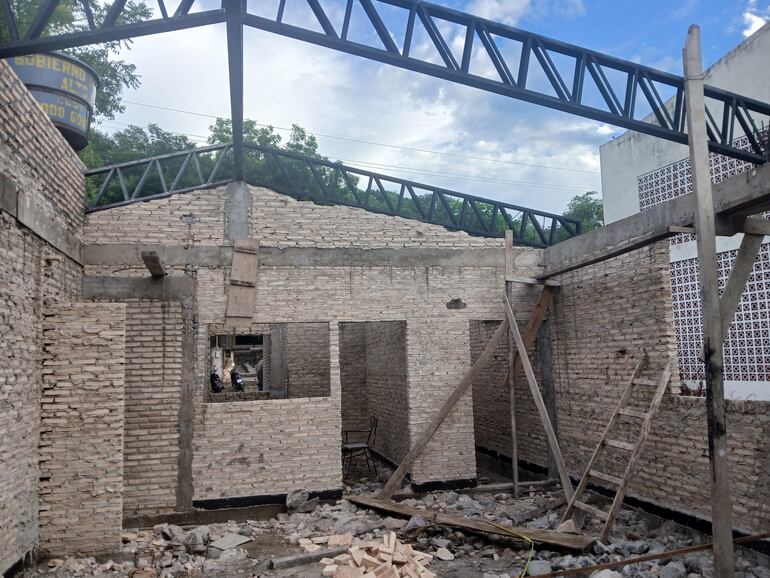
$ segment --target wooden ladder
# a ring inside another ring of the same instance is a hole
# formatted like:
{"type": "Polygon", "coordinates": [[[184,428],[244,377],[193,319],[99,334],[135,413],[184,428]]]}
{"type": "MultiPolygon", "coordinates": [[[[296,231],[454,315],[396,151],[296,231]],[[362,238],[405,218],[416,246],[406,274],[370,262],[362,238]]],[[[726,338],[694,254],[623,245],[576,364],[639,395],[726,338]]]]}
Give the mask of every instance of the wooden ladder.
{"type": "Polygon", "coordinates": [[[576,509],[603,520],[605,523],[600,540],[605,543],[621,506],[633,471],[651,427],[652,421],[658,410],[671,376],[671,360],[667,363],[658,379],[643,379],[641,376],[648,363],[648,355],[644,350],[640,359],[592,455],[584,473],[564,514],[563,521],[568,520],[576,509]],[[617,488],[609,513],[579,500],[591,477],[613,485],[617,488]],[[606,446],[630,452],[630,457],[622,478],[596,470],[594,467],[602,451],[606,446]],[[636,444],[609,438],[611,432],[621,416],[643,421],[642,426],[636,444]],[[628,407],[630,399],[636,387],[656,387],[654,395],[647,411],[640,411],[628,407]]]}

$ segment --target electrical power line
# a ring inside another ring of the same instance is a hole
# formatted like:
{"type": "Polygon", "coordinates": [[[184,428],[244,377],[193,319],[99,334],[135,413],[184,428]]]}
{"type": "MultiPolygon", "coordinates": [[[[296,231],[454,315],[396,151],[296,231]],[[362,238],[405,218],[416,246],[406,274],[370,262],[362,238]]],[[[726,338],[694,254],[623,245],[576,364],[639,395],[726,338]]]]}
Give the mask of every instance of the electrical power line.
{"type": "MultiPolygon", "coordinates": [[[[517,161],[506,161],[492,158],[437,151],[426,149],[396,145],[320,133],[308,131],[311,135],[324,138],[328,138],[396,149],[472,160],[477,160],[517,166],[523,166],[553,170],[592,174],[598,174],[598,171],[532,163],[517,161]]],[[[218,116],[191,111],[125,100],[124,103],[151,108],[196,116],[213,119],[223,118],[218,116]]],[[[258,126],[274,128],[278,130],[291,131],[291,128],[259,123],[254,123],[258,126]]]]}
{"type": "MultiPolygon", "coordinates": [[[[346,163],[353,168],[355,164],[365,170],[385,170],[400,172],[405,174],[446,178],[459,181],[509,185],[546,189],[574,191],[579,190],[599,190],[591,185],[564,185],[553,183],[537,183],[488,177],[458,173],[451,173],[419,168],[345,158],[332,153],[328,153],[323,156],[346,163]]],[[[170,133],[188,137],[193,140],[203,143],[208,143],[207,137],[178,131],[165,131],[170,133]]],[[[127,127],[139,125],[106,119],[105,124],[122,125],[127,127]]]]}

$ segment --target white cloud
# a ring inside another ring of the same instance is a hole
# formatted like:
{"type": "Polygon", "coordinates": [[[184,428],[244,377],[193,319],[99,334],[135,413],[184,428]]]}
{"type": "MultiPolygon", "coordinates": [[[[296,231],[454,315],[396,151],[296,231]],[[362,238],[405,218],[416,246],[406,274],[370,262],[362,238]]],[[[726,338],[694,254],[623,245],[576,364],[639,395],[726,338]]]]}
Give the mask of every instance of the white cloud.
{"type": "MultiPolygon", "coordinates": [[[[320,151],[329,157],[379,164],[372,170],[543,210],[561,212],[573,195],[600,187],[598,147],[612,132],[611,127],[533,105],[249,28],[245,34],[245,111],[248,118],[282,127],[297,123],[312,132],[465,156],[446,156],[319,137],[320,151]],[[530,165],[546,165],[567,170],[550,169],[530,165]],[[487,161],[467,157],[492,158],[487,161]]],[[[137,38],[133,49],[124,58],[136,64],[144,82],[140,90],[126,95],[127,100],[229,117],[227,62],[224,26],[218,25],[160,35],[137,38]]],[[[206,136],[211,119],[129,105],[118,121],[143,125],[154,121],[169,130],[206,136]]],[[[522,18],[530,1],[472,0],[480,6],[497,4],[506,9],[510,22],[522,18]]],[[[478,68],[490,67],[491,63],[481,61],[478,68]]],[[[500,20],[499,11],[488,15],[500,20]]]]}
{"type": "Polygon", "coordinates": [[[528,12],[531,7],[531,0],[472,0],[466,7],[466,11],[475,15],[507,24],[514,25],[528,12]]]}
{"type": "Polygon", "coordinates": [[[770,4],[764,9],[758,8],[756,0],[749,0],[745,10],[742,15],[744,27],[742,32],[744,37],[749,37],[765,25],[770,18],[770,4]]]}

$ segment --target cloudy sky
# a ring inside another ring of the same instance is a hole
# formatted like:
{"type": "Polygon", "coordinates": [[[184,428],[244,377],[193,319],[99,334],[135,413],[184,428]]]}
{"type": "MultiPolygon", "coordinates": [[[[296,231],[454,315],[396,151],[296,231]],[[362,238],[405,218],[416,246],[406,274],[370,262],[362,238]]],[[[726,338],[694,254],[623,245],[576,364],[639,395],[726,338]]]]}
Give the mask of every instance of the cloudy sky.
{"type": "MultiPolygon", "coordinates": [[[[295,123],[318,135],[321,152],[329,157],[372,170],[544,210],[560,212],[574,194],[600,189],[598,146],[620,133],[616,128],[598,123],[253,29],[245,29],[245,116],[283,130],[295,123]]],[[[433,0],[433,1],[557,39],[680,74],[681,52],[688,24],[697,23],[702,29],[704,60],[710,65],[770,18],[770,0],[595,0],[433,0]]],[[[119,130],[129,124],[157,123],[168,130],[204,139],[214,116],[230,116],[224,25],[218,25],[138,39],[123,58],[136,64],[142,77],[142,88],[125,94],[126,112],[101,126],[105,131],[119,130]]],[[[300,24],[305,17],[304,0],[288,0],[286,12],[300,24]]],[[[344,0],[321,0],[336,23],[344,11],[344,0]]],[[[250,9],[274,14],[277,0],[249,0],[250,9]]],[[[218,0],[196,0],[197,9],[218,6],[218,0]]],[[[165,0],[173,8],[176,0],[165,0]]]]}

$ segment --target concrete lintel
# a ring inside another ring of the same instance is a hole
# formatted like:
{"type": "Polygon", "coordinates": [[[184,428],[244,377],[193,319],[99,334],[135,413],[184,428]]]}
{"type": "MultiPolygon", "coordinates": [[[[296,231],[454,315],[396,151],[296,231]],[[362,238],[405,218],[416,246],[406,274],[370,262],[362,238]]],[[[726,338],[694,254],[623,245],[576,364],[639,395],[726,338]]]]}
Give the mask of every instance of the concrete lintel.
{"type": "MultiPolygon", "coordinates": [[[[11,182],[3,186],[2,201],[3,207],[13,208],[15,195],[15,216],[19,222],[68,257],[79,264],[83,264],[82,245],[81,240],[71,232],[56,221],[56,209],[36,195],[27,193],[21,189],[17,189],[11,182]]],[[[9,213],[14,214],[9,209],[9,213]]]]}
{"type": "Polygon", "coordinates": [[[195,281],[189,276],[169,276],[156,280],[151,278],[137,277],[117,277],[85,276],[83,280],[82,294],[84,299],[91,300],[118,301],[129,299],[143,299],[163,301],[180,301],[193,296],[195,291],[195,281]]]}
{"type": "MultiPolygon", "coordinates": [[[[372,249],[350,248],[283,248],[259,246],[259,266],[311,266],[389,266],[410,268],[415,267],[503,267],[505,257],[503,248],[394,248],[372,249]]],[[[85,245],[84,250],[85,263],[92,265],[141,265],[141,251],[155,251],[166,266],[196,265],[203,267],[230,267],[232,260],[232,246],[197,246],[186,249],[180,245],[109,244],[105,245],[85,245]]],[[[515,258],[515,267],[531,268],[538,267],[542,250],[522,248],[515,258]]]]}
{"type": "MultiPolygon", "coordinates": [[[[695,210],[694,198],[691,192],[659,205],[545,249],[543,254],[544,272],[539,278],[546,278],[626,253],[672,235],[670,227],[689,227],[693,225],[695,210]]],[[[715,211],[721,216],[744,216],[758,213],[770,207],[770,163],[749,169],[746,173],[725,180],[713,186],[713,196],[715,211]]]]}

